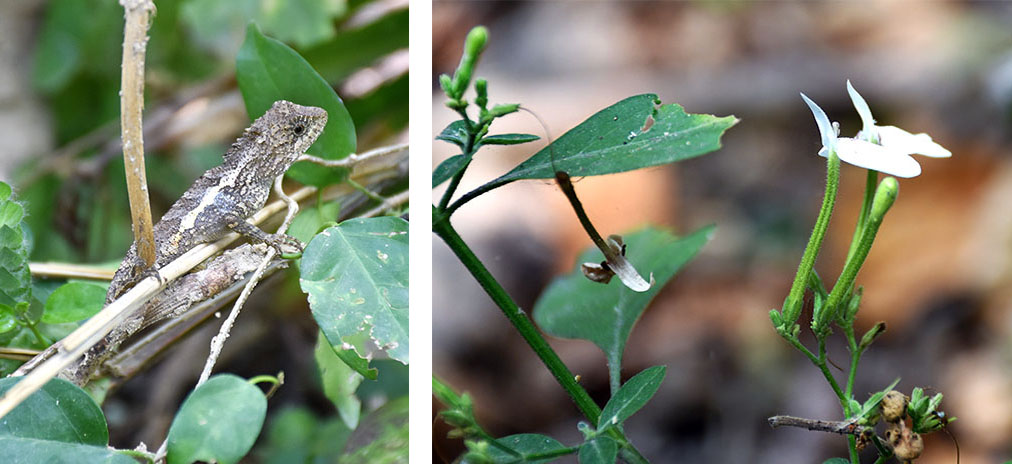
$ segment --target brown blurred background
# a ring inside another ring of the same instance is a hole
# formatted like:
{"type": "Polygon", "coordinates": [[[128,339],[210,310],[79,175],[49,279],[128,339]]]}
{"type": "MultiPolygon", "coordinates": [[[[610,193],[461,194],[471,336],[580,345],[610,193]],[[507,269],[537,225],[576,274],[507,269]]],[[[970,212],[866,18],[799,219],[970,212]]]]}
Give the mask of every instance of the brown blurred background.
{"type": "MultiPolygon", "coordinates": [[[[920,386],[944,393],[943,410],[959,419],[949,427],[959,441],[962,463],[993,463],[1012,459],[1012,163],[1009,153],[1012,89],[1012,4],[967,2],[753,2],[436,2],[433,7],[433,136],[453,119],[435,77],[455,70],[466,31],[481,23],[490,29],[490,42],[475,75],[488,78],[491,103],[520,103],[540,114],[556,137],[605,106],[637,93],[657,93],[665,103],[679,102],[690,112],[737,116],[742,121],[726,133],[721,151],[671,166],[581,180],[575,187],[602,233],[623,233],[649,222],[686,233],[709,223],[717,224],[716,236],[655,300],[634,329],[625,356],[624,378],[652,365],[668,365],[667,378],[652,402],[626,424],[627,433],[652,462],[738,462],[809,463],[847,454],[841,437],[801,430],[771,429],[764,420],[775,413],[834,420],[842,417],[836,399],[818,371],[774,333],[766,313],[782,303],[819,208],[826,174],[816,124],[797,92],[806,92],[851,136],[861,128],[844,86],[848,78],[863,93],[879,123],[927,133],[954,153],[950,160],[921,159],[923,175],[905,180],[857,283],[866,287],[859,331],[885,320],[889,329],[864,357],[855,390],[862,399],[901,376],[900,391],[920,386]]],[[[480,420],[494,436],[531,432],[550,434],[569,446],[580,441],[578,412],[534,355],[444,245],[434,237],[434,374],[474,396],[480,420]]],[[[552,183],[527,181],[496,189],[458,211],[453,224],[522,307],[528,310],[551,278],[571,270],[576,253],[590,245],[562,194],[552,183]]],[[[851,237],[865,177],[862,169],[844,166],[839,201],[817,269],[826,281],[835,281],[851,237]]],[[[552,344],[601,405],[607,398],[607,374],[602,353],[590,342],[552,339],[552,344]]],[[[466,191],[503,173],[544,144],[480,150],[459,191],[466,191]]],[[[956,451],[950,438],[938,432],[927,437],[923,463],[955,463],[956,451]]],[[[543,133],[538,122],[523,112],[497,121],[491,132],[543,133]]],[[[435,421],[435,457],[451,461],[462,449],[459,441],[445,440],[446,426],[435,421]]],[[[435,141],[433,165],[457,153],[452,145],[435,141]]],[[[839,363],[848,357],[838,335],[829,356],[839,363]]]]}

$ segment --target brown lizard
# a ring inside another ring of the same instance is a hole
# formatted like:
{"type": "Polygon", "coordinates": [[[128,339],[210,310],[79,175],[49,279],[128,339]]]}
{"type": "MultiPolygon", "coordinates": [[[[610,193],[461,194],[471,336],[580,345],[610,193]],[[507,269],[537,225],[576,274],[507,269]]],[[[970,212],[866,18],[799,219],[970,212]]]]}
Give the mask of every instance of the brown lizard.
{"type": "MultiPolygon", "coordinates": [[[[151,268],[146,267],[136,251],[136,244],[132,245],[114,276],[107,293],[106,304],[118,298],[153,270],[157,270],[177,258],[196,245],[213,241],[233,230],[255,241],[267,243],[280,251],[285,247],[302,249],[298,240],[283,234],[268,234],[245,220],[264,206],[275,178],[283,173],[313,144],[326,125],[327,113],[321,108],[304,106],[281,100],[276,102],[239,137],[225,153],[223,164],[207,171],[176,201],[153,228],[157,259],[151,268]]],[[[96,374],[97,367],[124,340],[138,330],[156,321],[138,313],[89,350],[79,362],[61,373],[61,377],[83,384],[96,374]]]]}

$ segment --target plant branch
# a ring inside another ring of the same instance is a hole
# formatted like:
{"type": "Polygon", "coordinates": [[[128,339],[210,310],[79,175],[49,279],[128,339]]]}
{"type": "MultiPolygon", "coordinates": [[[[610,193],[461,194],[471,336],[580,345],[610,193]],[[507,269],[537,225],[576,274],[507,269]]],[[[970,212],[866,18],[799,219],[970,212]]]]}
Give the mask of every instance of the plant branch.
{"type": "MultiPolygon", "coordinates": [[[[590,397],[586,390],[576,382],[575,377],[537,330],[524,311],[521,310],[457,233],[446,217],[438,220],[439,214],[433,206],[433,230],[451,249],[534,351],[574,402],[583,415],[591,422],[596,424],[600,417],[601,409],[590,397]]],[[[647,463],[646,459],[632,446],[621,431],[612,427],[609,432],[623,447],[623,456],[631,463],[647,463]]]]}
{"type": "Polygon", "coordinates": [[[768,421],[772,428],[785,427],[797,427],[815,431],[858,436],[868,433],[874,433],[874,428],[860,425],[853,420],[839,421],[829,421],[803,418],[784,415],[779,415],[768,418],[768,421]]]}
{"type": "Polygon", "coordinates": [[[147,32],[150,26],[150,19],[155,10],[152,0],[119,0],[125,11],[125,20],[121,76],[121,126],[125,169],[134,235],[138,255],[149,268],[154,264],[156,256],[153,234],[153,225],[148,197],[144,160],[142,115],[144,96],[144,63],[148,41],[147,32]]]}

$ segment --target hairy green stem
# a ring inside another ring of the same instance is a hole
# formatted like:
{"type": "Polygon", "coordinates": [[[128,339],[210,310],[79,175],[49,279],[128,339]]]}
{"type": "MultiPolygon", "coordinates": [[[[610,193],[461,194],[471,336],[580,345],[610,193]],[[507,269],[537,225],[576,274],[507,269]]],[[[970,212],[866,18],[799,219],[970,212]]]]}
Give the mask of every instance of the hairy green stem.
{"type": "Polygon", "coordinates": [[[839,183],[840,160],[835,151],[831,151],[827,163],[827,174],[826,189],[822,206],[808,243],[806,247],[796,275],[782,311],[784,324],[783,328],[785,333],[789,333],[800,314],[806,283],[817,256],[827,229],[833,210],[839,183]]]}
{"type": "Polygon", "coordinates": [[[894,177],[885,177],[876,190],[869,215],[861,235],[860,243],[854,253],[846,263],[843,270],[826,301],[822,312],[817,320],[813,322],[813,327],[817,333],[821,330],[825,330],[829,323],[834,317],[845,297],[850,297],[856,276],[868,255],[884,216],[895,200],[898,190],[898,184],[894,177]]]}
{"type": "Polygon", "coordinates": [[[849,402],[847,397],[844,394],[835,378],[832,374],[828,367],[825,337],[821,337],[818,341],[818,354],[816,366],[820,369],[829,384],[838,398],[842,407],[846,411],[848,408],[849,402]]]}
{"type": "MultiPolygon", "coordinates": [[[[516,304],[457,233],[450,223],[450,219],[433,208],[433,230],[455,254],[538,356],[570,397],[584,416],[592,423],[597,424],[602,410],[590,397],[586,390],[576,382],[575,377],[533,325],[526,315],[516,304]]],[[[622,432],[615,428],[611,428],[608,433],[615,438],[623,448],[623,456],[627,461],[637,464],[647,462],[629,442],[622,432]]]]}
{"type": "Polygon", "coordinates": [[[868,169],[867,174],[866,183],[862,205],[847,256],[847,260],[851,259],[858,245],[866,223],[868,215],[870,211],[878,179],[878,171],[868,169]]]}

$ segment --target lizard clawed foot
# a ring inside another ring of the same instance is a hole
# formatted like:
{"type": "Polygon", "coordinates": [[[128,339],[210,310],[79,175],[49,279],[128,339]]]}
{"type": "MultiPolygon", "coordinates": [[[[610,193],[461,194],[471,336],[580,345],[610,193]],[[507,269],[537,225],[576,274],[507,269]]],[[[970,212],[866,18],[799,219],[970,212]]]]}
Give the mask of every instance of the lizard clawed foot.
{"type": "Polygon", "coordinates": [[[283,257],[287,259],[300,257],[305,245],[297,239],[285,234],[268,234],[265,242],[276,250],[283,257]]]}
{"type": "Polygon", "coordinates": [[[164,285],[167,281],[158,271],[153,265],[141,271],[141,279],[143,279],[151,277],[155,277],[160,285],[164,285]]]}

